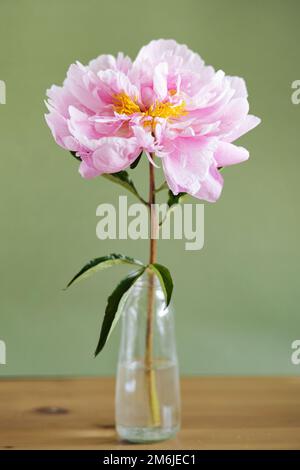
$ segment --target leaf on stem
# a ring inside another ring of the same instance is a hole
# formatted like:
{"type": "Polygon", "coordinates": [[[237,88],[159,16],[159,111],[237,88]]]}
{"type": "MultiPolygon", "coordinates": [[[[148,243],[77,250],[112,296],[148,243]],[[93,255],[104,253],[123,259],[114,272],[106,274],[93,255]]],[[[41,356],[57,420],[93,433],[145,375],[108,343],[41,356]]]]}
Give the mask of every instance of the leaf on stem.
{"type": "Polygon", "coordinates": [[[144,264],[138,260],[121,254],[112,254],[102,257],[96,258],[90,261],[74,276],[68,284],[67,288],[72,284],[84,279],[97,272],[110,267],[114,265],[125,264],[133,265],[141,267],[144,267],[144,264]]]}
{"type": "Polygon", "coordinates": [[[181,192],[176,195],[173,194],[171,190],[169,190],[168,195],[169,193],[169,197],[167,202],[168,208],[167,212],[164,218],[159,222],[159,226],[163,226],[162,225],[167,219],[171,213],[179,203],[183,202],[183,200],[187,195],[187,193],[183,192],[181,192]]]}
{"type": "Polygon", "coordinates": [[[127,298],[130,289],[137,280],[144,272],[146,268],[143,268],[136,272],[130,274],[120,282],[113,292],[108,298],[107,304],[104,317],[102,324],[99,341],[95,352],[95,356],[97,356],[103,348],[111,334],[119,319],[121,315],[122,308],[127,298]]]}
{"type": "Polygon", "coordinates": [[[142,150],[141,152],[134,162],[130,165],[131,170],[132,169],[135,169],[137,166],[142,156],[143,152],[142,150]]]}
{"type": "Polygon", "coordinates": [[[168,187],[168,185],[166,181],[164,181],[159,187],[155,189],[155,192],[158,193],[163,190],[167,189],[168,187]]]}
{"type": "Polygon", "coordinates": [[[171,190],[170,189],[168,193],[169,197],[167,203],[170,209],[173,205],[183,202],[182,201],[183,197],[187,195],[187,193],[185,192],[181,192],[176,195],[173,194],[171,190]]]}
{"type": "MultiPolygon", "coordinates": [[[[129,191],[139,199],[143,204],[147,204],[147,202],[141,197],[136,188],[127,171],[122,171],[118,172],[109,174],[102,174],[102,176],[111,181],[115,183],[120,185],[129,191]]],[[[81,161],[82,161],[81,157],[77,155],[77,151],[70,151],[70,153],[76,160],[81,161]]],[[[141,153],[133,163],[131,167],[131,168],[135,168],[139,162],[140,158],[141,158],[142,152],[141,153]]]]}
{"type": "Polygon", "coordinates": [[[171,300],[173,289],[173,281],[170,272],[167,267],[157,263],[153,263],[148,266],[148,267],[158,278],[165,296],[166,304],[167,308],[171,300]]]}
{"type": "Polygon", "coordinates": [[[120,171],[120,172],[108,174],[103,174],[102,176],[111,181],[115,183],[120,185],[129,191],[134,195],[142,202],[146,205],[146,202],[139,194],[136,188],[127,171],[120,171]]]}

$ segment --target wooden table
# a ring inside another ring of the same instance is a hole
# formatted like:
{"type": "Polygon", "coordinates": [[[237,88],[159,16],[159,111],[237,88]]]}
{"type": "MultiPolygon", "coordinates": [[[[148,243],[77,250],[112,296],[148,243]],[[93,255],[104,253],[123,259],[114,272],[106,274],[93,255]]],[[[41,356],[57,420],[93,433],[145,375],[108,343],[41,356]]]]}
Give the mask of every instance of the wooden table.
{"type": "Polygon", "coordinates": [[[244,378],[198,377],[182,379],[182,399],[183,405],[182,430],[176,439],[150,445],[133,445],[119,442],[114,431],[114,380],[110,378],[90,378],[46,380],[0,380],[0,448],[35,449],[216,449],[300,449],[300,377],[262,378],[244,378]]]}

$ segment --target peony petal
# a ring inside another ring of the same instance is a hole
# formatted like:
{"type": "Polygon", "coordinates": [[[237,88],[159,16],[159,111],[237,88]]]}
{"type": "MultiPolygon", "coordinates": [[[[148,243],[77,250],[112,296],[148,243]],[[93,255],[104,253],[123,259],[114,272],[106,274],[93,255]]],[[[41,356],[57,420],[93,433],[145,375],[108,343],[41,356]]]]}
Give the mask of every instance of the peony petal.
{"type": "Polygon", "coordinates": [[[79,105],[79,103],[70,92],[67,87],[59,87],[55,85],[51,85],[53,86],[47,90],[47,95],[49,99],[49,104],[64,117],[67,118],[70,116],[68,110],[70,105],[79,105]]]}
{"type": "Polygon", "coordinates": [[[137,125],[132,128],[134,136],[136,137],[136,140],[139,147],[146,151],[151,152],[155,152],[156,148],[155,144],[155,140],[151,132],[146,131],[144,127],[141,125],[137,125]]]}
{"type": "Polygon", "coordinates": [[[168,76],[168,65],[166,62],[162,62],[156,66],[154,70],[153,81],[153,88],[157,98],[162,101],[166,98],[168,91],[167,74],[168,76]]]}
{"type": "Polygon", "coordinates": [[[235,91],[234,98],[247,98],[248,96],[248,94],[246,84],[244,79],[239,77],[234,76],[236,77],[227,76],[226,78],[229,82],[232,89],[233,88],[235,91]]]}
{"type": "Polygon", "coordinates": [[[146,63],[153,65],[156,65],[162,62],[167,62],[170,67],[170,71],[174,70],[179,67],[183,70],[189,70],[201,72],[204,66],[204,62],[199,55],[190,50],[186,45],[179,44],[174,40],[158,39],[160,40],[154,40],[140,50],[134,62],[133,67],[142,67],[146,63]]]}
{"type": "Polygon", "coordinates": [[[100,175],[104,173],[113,173],[121,171],[127,168],[138,156],[141,150],[135,137],[130,138],[110,137],[104,137],[98,141],[98,148],[93,153],[91,157],[93,166],[97,171],[97,175],[100,175]]]}
{"type": "Polygon", "coordinates": [[[115,95],[120,93],[124,93],[130,97],[136,102],[139,98],[139,91],[137,87],[131,82],[127,75],[122,72],[114,70],[107,70],[98,72],[98,78],[100,79],[101,85],[98,91],[98,95],[104,103],[111,104],[113,103],[113,99],[115,95]]]}
{"type": "Polygon", "coordinates": [[[68,125],[69,133],[76,138],[79,143],[84,146],[91,150],[95,150],[98,145],[98,139],[99,137],[95,130],[94,122],[89,121],[89,116],[70,105],[69,110],[70,118],[68,121],[68,125]]]}
{"type": "Polygon", "coordinates": [[[245,119],[238,123],[236,127],[228,134],[223,138],[228,142],[232,142],[234,141],[260,124],[261,120],[261,119],[257,117],[252,115],[247,115],[245,119]]]}
{"type": "Polygon", "coordinates": [[[249,154],[248,150],[242,147],[236,146],[232,144],[224,142],[220,142],[220,143],[214,155],[216,161],[219,167],[223,167],[231,165],[240,163],[247,160],[249,158],[249,154]]]}
{"type": "Polygon", "coordinates": [[[88,163],[87,159],[83,159],[80,164],[79,168],[79,172],[82,177],[86,179],[91,179],[99,175],[99,173],[97,169],[90,165],[88,163]]]}
{"type": "Polygon", "coordinates": [[[91,79],[89,73],[89,69],[86,67],[84,67],[80,64],[72,64],[69,68],[66,79],[64,85],[75,98],[74,102],[79,102],[83,108],[83,109],[88,110],[92,113],[99,112],[103,109],[103,104],[99,98],[97,93],[95,83],[91,79]]]}
{"type": "Polygon", "coordinates": [[[223,177],[215,167],[216,166],[212,165],[208,174],[205,180],[201,182],[201,186],[199,191],[194,196],[199,199],[204,200],[211,203],[216,202],[219,198],[221,194],[223,186],[223,177]]]}
{"type": "Polygon", "coordinates": [[[106,54],[98,56],[97,58],[89,62],[88,68],[91,70],[97,75],[98,71],[110,69],[113,70],[117,70],[127,74],[131,68],[132,64],[131,59],[127,56],[122,53],[118,53],[117,58],[111,55],[106,54]]]}
{"type": "Polygon", "coordinates": [[[66,149],[68,149],[67,148],[64,142],[64,138],[71,135],[68,128],[67,121],[63,116],[61,116],[56,110],[52,109],[50,113],[45,115],[45,118],[48,125],[57,144],[62,147],[66,149]]]}
{"type": "Polygon", "coordinates": [[[164,171],[168,185],[174,194],[181,192],[186,192],[192,195],[196,195],[200,190],[202,182],[206,179],[210,166],[214,161],[213,156],[217,143],[214,139],[198,138],[192,138],[176,139],[172,144],[173,148],[169,147],[169,152],[164,155],[162,159],[164,171]]]}
{"type": "Polygon", "coordinates": [[[223,127],[228,127],[244,119],[248,113],[249,109],[249,104],[246,98],[237,98],[233,99],[227,104],[221,117],[223,127]]]}

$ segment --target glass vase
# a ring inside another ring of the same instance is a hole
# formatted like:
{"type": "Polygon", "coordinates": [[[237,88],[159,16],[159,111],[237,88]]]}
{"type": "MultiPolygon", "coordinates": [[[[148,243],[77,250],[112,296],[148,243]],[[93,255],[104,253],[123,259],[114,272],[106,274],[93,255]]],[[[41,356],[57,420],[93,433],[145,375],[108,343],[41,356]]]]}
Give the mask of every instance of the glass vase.
{"type": "Polygon", "coordinates": [[[156,276],[145,273],[131,289],[123,306],[122,315],[122,328],[116,384],[116,427],[119,437],[124,440],[137,443],[161,441],[173,437],[178,431],[180,427],[180,393],[178,365],[174,327],[174,314],[172,306],[166,307],[164,294],[156,276]]]}

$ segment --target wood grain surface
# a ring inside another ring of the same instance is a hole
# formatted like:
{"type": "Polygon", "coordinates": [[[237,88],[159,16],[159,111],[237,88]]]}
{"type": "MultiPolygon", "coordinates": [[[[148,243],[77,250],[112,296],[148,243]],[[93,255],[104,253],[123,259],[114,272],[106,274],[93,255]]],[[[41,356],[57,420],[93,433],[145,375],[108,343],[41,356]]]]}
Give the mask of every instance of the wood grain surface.
{"type": "Polygon", "coordinates": [[[300,449],[300,377],[284,377],[272,378],[258,377],[246,378],[199,377],[182,379],[182,429],[177,438],[169,441],[148,445],[132,445],[119,441],[114,431],[114,380],[110,378],[87,378],[44,380],[11,380],[1,379],[0,384],[0,448],[33,449],[215,449],[300,449]]]}

